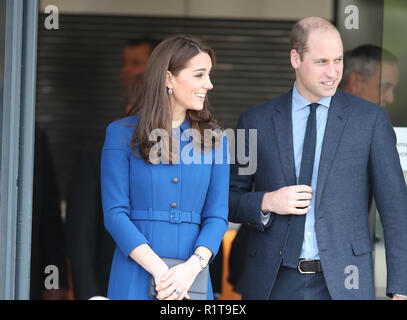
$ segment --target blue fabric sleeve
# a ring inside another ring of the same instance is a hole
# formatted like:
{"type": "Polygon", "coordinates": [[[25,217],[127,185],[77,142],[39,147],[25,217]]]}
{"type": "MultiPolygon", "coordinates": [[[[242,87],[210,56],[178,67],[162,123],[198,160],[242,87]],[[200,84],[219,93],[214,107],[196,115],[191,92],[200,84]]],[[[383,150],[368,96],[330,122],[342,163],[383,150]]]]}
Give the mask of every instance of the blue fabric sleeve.
{"type": "Polygon", "coordinates": [[[201,230],[195,244],[194,251],[198,246],[203,246],[211,250],[213,254],[210,261],[214,258],[217,253],[224,235],[228,227],[228,222],[227,218],[228,214],[228,201],[230,165],[229,167],[230,157],[228,149],[227,136],[223,135],[222,140],[222,144],[214,148],[212,151],[215,154],[212,166],[210,182],[202,213],[202,219],[201,230]]]}
{"type": "Polygon", "coordinates": [[[119,124],[114,122],[107,127],[106,134],[105,143],[102,150],[101,165],[101,184],[102,200],[104,216],[104,224],[119,248],[127,257],[132,250],[144,243],[148,243],[146,238],[133,223],[129,218],[130,211],[129,192],[129,169],[131,153],[131,149],[126,142],[131,138],[130,130],[119,124]]]}

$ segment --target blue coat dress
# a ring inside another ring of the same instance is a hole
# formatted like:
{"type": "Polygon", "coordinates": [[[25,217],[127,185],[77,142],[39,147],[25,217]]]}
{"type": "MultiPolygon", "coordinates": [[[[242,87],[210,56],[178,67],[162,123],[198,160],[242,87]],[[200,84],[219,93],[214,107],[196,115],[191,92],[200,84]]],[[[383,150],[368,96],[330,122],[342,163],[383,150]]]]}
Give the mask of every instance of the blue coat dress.
{"type": "MultiPolygon", "coordinates": [[[[155,164],[147,163],[133,154],[130,144],[138,119],[137,115],[112,122],[107,128],[101,163],[101,185],[105,226],[116,242],[116,246],[111,269],[108,292],[108,299],[149,299],[148,288],[150,274],[137,263],[128,256],[132,250],[146,242],[159,257],[169,257],[187,260],[199,245],[209,248],[215,257],[227,227],[229,175],[227,140],[225,135],[221,144],[213,149],[210,154],[194,153],[188,138],[190,125],[187,119],[178,129],[180,140],[181,152],[186,154],[178,164],[155,164]]],[[[209,279],[208,299],[213,299],[212,287],[209,279]]]]}

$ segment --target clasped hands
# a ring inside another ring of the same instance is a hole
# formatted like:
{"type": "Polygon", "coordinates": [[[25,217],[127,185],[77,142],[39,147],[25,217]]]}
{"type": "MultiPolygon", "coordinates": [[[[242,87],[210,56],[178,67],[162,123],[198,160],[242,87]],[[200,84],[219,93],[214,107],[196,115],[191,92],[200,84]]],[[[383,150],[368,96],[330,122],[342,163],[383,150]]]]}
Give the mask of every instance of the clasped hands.
{"type": "Polygon", "coordinates": [[[191,299],[187,293],[190,287],[201,270],[199,263],[194,259],[190,259],[185,262],[170,268],[168,266],[155,275],[154,276],[155,284],[156,282],[157,299],[162,300],[176,300],[191,299]]]}

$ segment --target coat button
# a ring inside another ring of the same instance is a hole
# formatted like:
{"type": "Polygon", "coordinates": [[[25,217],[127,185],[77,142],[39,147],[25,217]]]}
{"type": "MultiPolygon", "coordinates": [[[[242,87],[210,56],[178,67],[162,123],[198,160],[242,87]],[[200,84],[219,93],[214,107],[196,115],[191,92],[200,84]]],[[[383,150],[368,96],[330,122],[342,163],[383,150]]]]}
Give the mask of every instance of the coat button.
{"type": "Polygon", "coordinates": [[[176,207],[176,203],[174,202],[172,202],[171,205],[172,208],[175,208],[176,207]]]}
{"type": "Polygon", "coordinates": [[[173,183],[177,183],[178,182],[178,178],[176,177],[175,176],[172,180],[173,183]]]}

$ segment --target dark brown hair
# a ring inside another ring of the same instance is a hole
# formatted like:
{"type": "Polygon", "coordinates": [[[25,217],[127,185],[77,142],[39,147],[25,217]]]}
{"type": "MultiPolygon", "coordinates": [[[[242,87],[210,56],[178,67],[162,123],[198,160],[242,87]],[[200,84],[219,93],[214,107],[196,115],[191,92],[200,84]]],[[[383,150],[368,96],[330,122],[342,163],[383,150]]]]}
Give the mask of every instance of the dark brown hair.
{"type": "MultiPolygon", "coordinates": [[[[175,77],[186,67],[191,58],[203,52],[208,54],[212,60],[212,70],[216,63],[214,51],[205,43],[201,40],[190,35],[182,34],[177,34],[164,39],[153,51],[149,58],[143,78],[140,85],[137,89],[135,102],[130,111],[130,115],[139,115],[139,121],[134,133],[131,143],[132,150],[135,155],[144,158],[146,162],[151,162],[149,158],[150,149],[157,143],[149,139],[150,133],[155,129],[164,129],[171,138],[172,126],[172,120],[170,104],[170,100],[166,86],[166,81],[167,71],[170,71],[175,77]],[[139,149],[140,155],[137,154],[136,148],[139,149]]],[[[199,111],[193,110],[187,110],[186,118],[190,121],[192,129],[200,132],[201,139],[201,149],[206,151],[208,141],[203,141],[204,133],[204,129],[212,129],[219,127],[209,109],[209,103],[206,96],[204,103],[203,109],[199,111]]],[[[171,140],[170,138],[168,159],[171,164],[175,158],[173,153],[171,140]]],[[[212,148],[216,143],[211,139],[210,143],[212,148]]]]}

